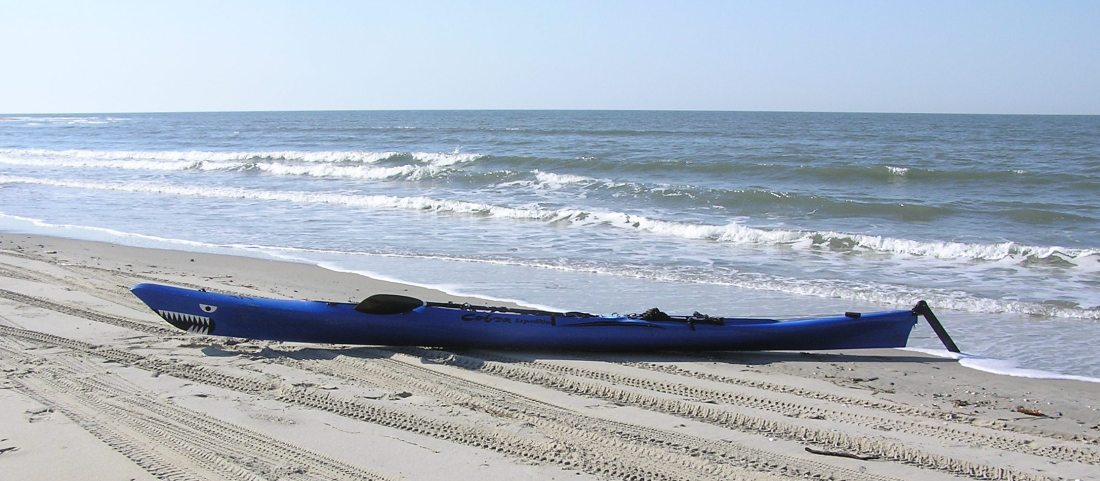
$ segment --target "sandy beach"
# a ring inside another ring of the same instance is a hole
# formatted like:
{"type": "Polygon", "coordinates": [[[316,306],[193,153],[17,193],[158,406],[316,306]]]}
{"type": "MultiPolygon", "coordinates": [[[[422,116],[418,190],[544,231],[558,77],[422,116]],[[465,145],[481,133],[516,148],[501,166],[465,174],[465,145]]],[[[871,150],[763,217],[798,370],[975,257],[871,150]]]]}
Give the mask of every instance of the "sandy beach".
{"type": "Polygon", "coordinates": [[[990,374],[962,367],[955,361],[902,350],[624,355],[501,352],[274,343],[188,335],[163,322],[127,290],[138,282],[154,282],[259,296],[355,301],[376,293],[406,294],[429,300],[488,303],[422,288],[329,271],[309,265],[7,233],[0,240],[0,478],[16,480],[105,479],[251,480],[268,479],[486,480],[831,479],[862,480],[988,479],[993,480],[1100,479],[1100,383],[1029,379],[990,374]]]}

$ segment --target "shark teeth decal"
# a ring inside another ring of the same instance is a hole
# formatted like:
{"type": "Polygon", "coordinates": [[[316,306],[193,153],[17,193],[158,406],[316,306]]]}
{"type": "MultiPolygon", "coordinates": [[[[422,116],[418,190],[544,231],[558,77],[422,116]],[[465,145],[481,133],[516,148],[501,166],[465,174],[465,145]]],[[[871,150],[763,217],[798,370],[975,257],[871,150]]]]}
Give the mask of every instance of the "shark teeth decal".
{"type": "Polygon", "coordinates": [[[164,319],[179,329],[185,330],[191,333],[205,335],[210,334],[214,328],[214,321],[209,317],[190,314],[172,311],[158,310],[157,313],[164,319]]]}

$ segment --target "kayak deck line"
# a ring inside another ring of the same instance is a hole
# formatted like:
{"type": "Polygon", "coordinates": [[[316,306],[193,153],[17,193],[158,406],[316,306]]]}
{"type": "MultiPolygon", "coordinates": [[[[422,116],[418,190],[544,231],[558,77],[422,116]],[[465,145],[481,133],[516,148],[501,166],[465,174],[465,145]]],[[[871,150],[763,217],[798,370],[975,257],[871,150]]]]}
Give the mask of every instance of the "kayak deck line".
{"type": "MultiPolygon", "coordinates": [[[[557,318],[599,318],[599,315],[583,312],[573,311],[565,312],[495,306],[472,305],[467,303],[460,304],[452,302],[427,302],[413,297],[390,294],[376,294],[365,299],[354,307],[356,311],[369,314],[388,315],[408,312],[423,307],[433,307],[445,309],[456,309],[492,313],[509,313],[539,316],[550,316],[552,324],[556,324],[557,318]]],[[[656,308],[652,308],[640,314],[627,314],[624,319],[658,322],[680,322],[690,325],[703,324],[725,325],[726,319],[714,317],[696,312],[690,316],[671,316],[656,308]]],[[[750,319],[757,323],[768,322],[780,322],[770,319],[750,319]]],[[[571,324],[571,326],[596,325],[601,321],[594,321],[589,323],[571,324]]]]}
{"type": "MultiPolygon", "coordinates": [[[[427,302],[408,296],[388,294],[376,294],[365,299],[354,308],[360,312],[376,314],[392,314],[409,311],[425,306],[492,312],[505,312],[538,315],[549,315],[553,319],[557,317],[600,317],[594,314],[579,312],[560,312],[492,306],[483,306],[453,303],[427,302]]],[[[696,312],[691,316],[671,316],[654,307],[640,314],[627,314],[627,318],[651,321],[675,321],[686,322],[693,330],[696,323],[724,325],[726,319],[714,317],[696,312]]],[[[916,315],[923,317],[932,328],[943,345],[950,352],[957,353],[961,352],[955,343],[925,300],[919,300],[911,311],[916,315]]],[[[853,318],[862,317],[860,312],[845,312],[845,316],[853,318]]],[[[756,322],[765,321],[781,322],[777,320],[751,319],[756,322]]]]}

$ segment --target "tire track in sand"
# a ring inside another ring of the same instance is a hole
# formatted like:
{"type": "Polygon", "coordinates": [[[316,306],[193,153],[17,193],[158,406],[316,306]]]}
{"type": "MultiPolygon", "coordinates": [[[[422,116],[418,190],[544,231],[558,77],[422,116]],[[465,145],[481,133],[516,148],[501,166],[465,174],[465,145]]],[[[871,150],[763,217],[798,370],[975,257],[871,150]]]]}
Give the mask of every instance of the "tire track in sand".
{"type": "Polygon", "coordinates": [[[438,363],[442,363],[575,394],[682,417],[739,431],[762,434],[810,444],[844,452],[885,459],[922,468],[979,479],[1030,480],[1048,479],[1043,476],[1013,469],[988,465],[928,452],[895,440],[869,437],[831,430],[818,429],[739,412],[732,412],[702,403],[689,402],[622,388],[600,382],[575,381],[556,373],[508,365],[444,351],[413,348],[397,348],[393,351],[407,353],[438,363]]]}
{"type": "Polygon", "coordinates": [[[754,390],[776,391],[776,385],[746,385],[728,377],[701,377],[707,381],[750,387],[749,391],[736,392],[723,389],[705,388],[635,376],[540,361],[532,362],[501,355],[481,354],[477,359],[509,366],[518,366],[605,382],[618,386],[628,386],[681,397],[705,400],[773,412],[782,415],[826,419],[830,421],[918,435],[979,447],[983,446],[1045,458],[1096,465],[1100,463],[1100,453],[1087,446],[1041,443],[1043,437],[1028,433],[989,432],[987,428],[973,425],[964,421],[956,423],[957,417],[932,417],[936,422],[912,421],[891,415],[911,413],[904,409],[896,411],[882,404],[856,403],[863,412],[853,412],[850,407],[839,409],[824,408],[803,403],[799,394],[785,393],[784,399],[771,398],[753,393],[754,390]],[[789,400],[794,395],[798,401],[789,400]],[[880,414],[873,411],[887,411],[880,414]]]}
{"type": "Polygon", "coordinates": [[[22,303],[27,305],[93,321],[160,336],[178,336],[181,331],[160,326],[161,322],[156,324],[131,320],[86,309],[60,304],[41,298],[23,294],[0,288],[0,298],[22,303]]]}
{"type": "MultiPolygon", "coordinates": [[[[385,481],[389,478],[343,463],[228,422],[221,421],[158,399],[141,388],[80,358],[83,353],[76,351],[77,357],[67,354],[51,357],[47,366],[37,366],[14,377],[17,389],[45,404],[54,406],[83,427],[154,475],[170,479],[221,479],[249,481],[291,477],[300,479],[385,481]]],[[[20,359],[22,365],[34,365],[34,359],[9,346],[0,346],[7,353],[7,359],[20,359]]]]}
{"type": "Polygon", "coordinates": [[[212,368],[129,352],[30,330],[0,326],[0,335],[23,339],[38,343],[63,347],[140,368],[250,394],[258,395],[392,428],[485,449],[531,461],[556,464],[600,476],[630,480],[652,480],[713,479],[717,475],[725,479],[768,480],[773,478],[766,473],[740,470],[731,466],[685,466],[681,464],[669,465],[663,455],[655,459],[646,458],[647,450],[619,451],[591,443],[576,444],[526,437],[489,427],[433,418],[382,404],[340,397],[327,392],[300,386],[291,386],[223,372],[212,368]]]}
{"type": "Polygon", "coordinates": [[[637,455],[657,456],[667,463],[679,463],[697,469],[708,469],[716,476],[723,475],[716,466],[731,465],[765,474],[775,473],[785,477],[884,481],[892,478],[793,457],[699,437],[597,418],[501,389],[449,375],[390,358],[379,351],[367,348],[356,348],[357,352],[374,352],[378,354],[367,359],[335,353],[322,359],[299,355],[301,351],[282,351],[266,352],[265,357],[290,366],[372,386],[383,386],[429,396],[457,404],[498,417],[511,418],[534,426],[563,443],[582,439],[606,449],[612,447],[637,455]]]}

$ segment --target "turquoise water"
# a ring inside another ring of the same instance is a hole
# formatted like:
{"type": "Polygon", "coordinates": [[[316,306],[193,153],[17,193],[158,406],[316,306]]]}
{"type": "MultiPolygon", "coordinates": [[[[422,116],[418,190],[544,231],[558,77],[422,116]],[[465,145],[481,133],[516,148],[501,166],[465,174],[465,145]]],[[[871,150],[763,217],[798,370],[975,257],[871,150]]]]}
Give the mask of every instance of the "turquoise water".
{"type": "MultiPolygon", "coordinates": [[[[708,112],[441,111],[46,115],[0,115],[0,229],[288,258],[471,293],[572,310],[635,312],[656,305],[667,311],[779,316],[904,307],[927,298],[967,351],[1016,360],[1027,366],[1098,377],[1100,365],[1092,347],[1100,337],[1100,117],[708,112]]],[[[916,344],[932,346],[931,333],[917,332],[916,344]]]]}

